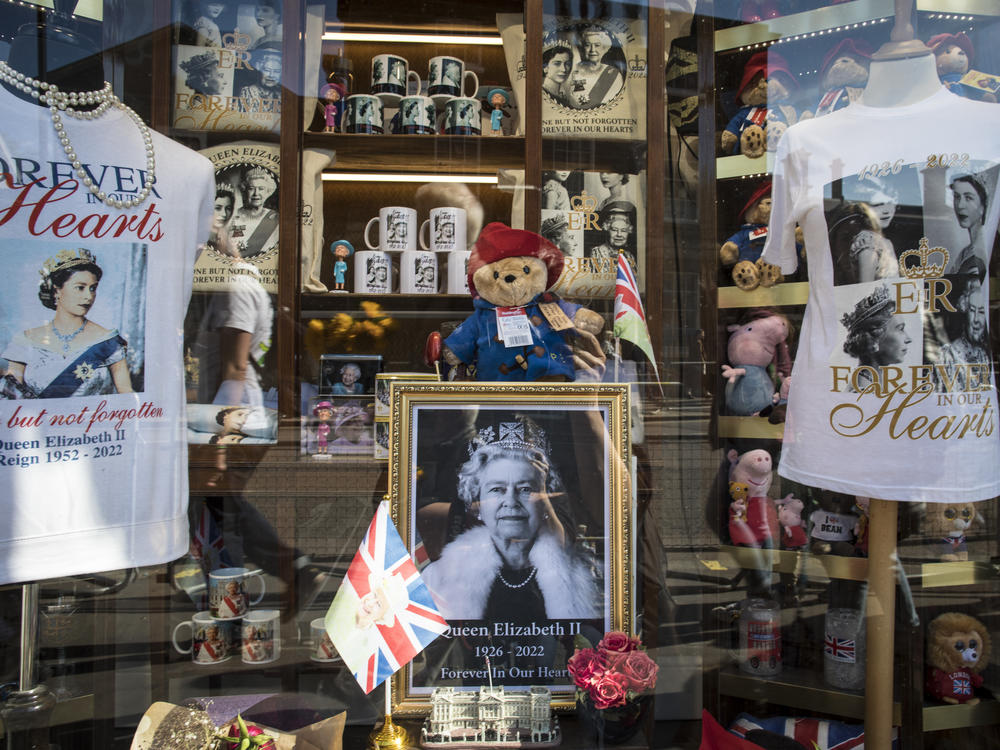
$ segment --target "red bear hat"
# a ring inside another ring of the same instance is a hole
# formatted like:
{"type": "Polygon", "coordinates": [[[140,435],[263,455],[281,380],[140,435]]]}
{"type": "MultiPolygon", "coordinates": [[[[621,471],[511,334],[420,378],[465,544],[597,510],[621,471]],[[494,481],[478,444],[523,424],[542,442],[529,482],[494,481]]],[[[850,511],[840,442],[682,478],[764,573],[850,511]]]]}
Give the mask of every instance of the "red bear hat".
{"type": "Polygon", "coordinates": [[[972,64],[974,53],[974,48],[971,40],[963,31],[956,34],[942,33],[932,36],[927,42],[927,46],[936,52],[943,45],[955,45],[962,49],[966,54],[970,65],[972,64]]]}
{"type": "Polygon", "coordinates": [[[474,273],[484,266],[505,258],[523,256],[539,257],[546,265],[548,270],[546,288],[553,286],[562,272],[564,265],[564,254],[553,244],[539,235],[529,231],[509,227],[499,222],[492,222],[483,228],[473,248],[468,265],[468,286],[473,296],[479,296],[473,281],[474,273]]]}
{"type": "Polygon", "coordinates": [[[756,75],[760,73],[769,78],[776,73],[782,73],[786,77],[791,89],[797,88],[798,83],[787,62],[779,53],[771,51],[760,51],[751,56],[745,65],[742,78],[736,96],[740,97],[756,75]]]}
{"type": "Polygon", "coordinates": [[[772,182],[768,180],[762,184],[753,192],[748,200],[739,213],[740,222],[745,221],[745,215],[758,201],[765,197],[770,196],[772,189],[772,182]]]}

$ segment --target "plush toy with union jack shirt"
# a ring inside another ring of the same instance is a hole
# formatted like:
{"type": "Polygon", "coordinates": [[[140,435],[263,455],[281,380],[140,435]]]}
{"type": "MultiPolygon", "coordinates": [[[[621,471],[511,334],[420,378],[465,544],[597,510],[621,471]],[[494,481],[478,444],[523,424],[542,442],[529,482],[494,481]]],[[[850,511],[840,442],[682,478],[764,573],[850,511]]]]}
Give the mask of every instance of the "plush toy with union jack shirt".
{"type": "Polygon", "coordinates": [[[984,683],[980,673],[989,662],[991,647],[990,636],[985,626],[977,619],[967,614],[956,612],[946,612],[933,619],[928,627],[927,650],[928,671],[926,681],[926,690],[931,696],[946,703],[976,705],[980,701],[974,691],[984,683]]]}

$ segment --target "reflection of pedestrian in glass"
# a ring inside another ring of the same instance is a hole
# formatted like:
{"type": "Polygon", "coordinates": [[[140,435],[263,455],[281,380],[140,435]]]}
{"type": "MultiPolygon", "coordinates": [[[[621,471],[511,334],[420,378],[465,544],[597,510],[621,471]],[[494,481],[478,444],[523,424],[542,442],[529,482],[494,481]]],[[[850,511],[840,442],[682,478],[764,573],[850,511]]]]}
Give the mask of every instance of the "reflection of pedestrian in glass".
{"type": "Polygon", "coordinates": [[[950,260],[946,273],[959,273],[959,269],[973,256],[985,257],[982,247],[982,229],[985,222],[988,203],[986,189],[980,180],[973,175],[963,175],[954,179],[950,186],[953,193],[953,210],[960,226],[969,232],[969,244],[950,260]]]}
{"type": "Polygon", "coordinates": [[[570,171],[545,171],[542,178],[542,208],[563,211],[570,211],[569,195],[565,184],[571,173],[570,171]]]}
{"type": "Polygon", "coordinates": [[[526,622],[540,622],[551,618],[597,618],[602,610],[600,587],[592,572],[591,561],[573,546],[558,509],[569,509],[563,482],[551,462],[545,433],[527,419],[482,428],[470,445],[471,457],[458,471],[458,496],[470,510],[478,507],[479,524],[464,532],[443,548],[440,558],[423,569],[424,580],[446,619],[496,620],[526,622]]]}
{"type": "Polygon", "coordinates": [[[847,336],[843,348],[845,353],[857,359],[860,369],[852,379],[852,389],[863,393],[876,383],[876,368],[899,363],[904,360],[912,340],[906,330],[904,320],[894,315],[896,306],[888,287],[883,285],[876,288],[873,292],[856,303],[853,311],[842,316],[841,321],[847,330],[847,336]]]}
{"type": "Polygon", "coordinates": [[[215,96],[221,94],[224,81],[219,66],[218,52],[204,52],[181,62],[179,66],[186,74],[184,85],[196,93],[189,98],[189,108],[207,107],[208,101],[206,97],[215,96]]]}
{"type": "Polygon", "coordinates": [[[570,106],[576,109],[590,109],[600,106],[614,97],[624,86],[624,56],[616,45],[610,32],[598,26],[592,26],[582,31],[579,36],[578,48],[580,55],[580,60],[574,67],[563,87],[564,95],[570,106]]]}
{"type": "Polygon", "coordinates": [[[985,265],[980,258],[974,258],[969,265],[972,271],[958,278],[955,284],[959,291],[956,307],[961,328],[956,338],[941,348],[937,364],[942,368],[935,368],[935,385],[938,392],[960,392],[987,383],[990,361],[986,338],[987,332],[987,317],[986,302],[982,283],[986,273],[985,265]],[[982,371],[974,373],[962,365],[983,365],[982,371]],[[970,382],[971,376],[977,376],[976,382],[970,382]]]}
{"type": "Polygon", "coordinates": [[[888,225],[896,208],[893,202],[891,212],[884,205],[880,206],[880,214],[867,202],[847,202],[836,207],[828,216],[830,244],[837,284],[852,284],[899,276],[898,261],[891,242],[883,235],[883,224],[888,225]]]}
{"type": "Polygon", "coordinates": [[[225,8],[225,2],[213,2],[209,0],[201,0],[199,3],[200,13],[193,25],[193,29],[196,34],[195,45],[209,47],[222,47],[221,33],[218,24],[218,20],[225,8]]]}
{"type": "Polygon", "coordinates": [[[220,429],[217,434],[220,435],[239,435],[246,438],[246,434],[242,432],[250,413],[250,409],[242,406],[232,406],[221,409],[216,415],[216,422],[220,425],[220,429]]]}
{"type": "Polygon", "coordinates": [[[332,388],[332,393],[339,395],[350,395],[363,394],[365,391],[363,383],[359,382],[362,375],[361,368],[355,363],[347,363],[341,367],[339,372],[340,382],[334,384],[332,388]]]}
{"type": "Polygon", "coordinates": [[[88,249],[63,250],[46,260],[41,270],[42,280],[39,285],[38,296],[43,306],[56,312],[48,323],[16,334],[1,354],[9,362],[3,392],[8,398],[57,398],[115,393],[132,393],[133,388],[126,358],[126,342],[115,329],[108,329],[88,319],[87,314],[96,302],[98,286],[104,272],[88,249]]]}
{"type": "Polygon", "coordinates": [[[543,91],[553,98],[559,104],[566,104],[563,88],[572,68],[572,49],[562,44],[547,48],[543,53],[542,59],[543,81],[542,85],[543,91]]]}

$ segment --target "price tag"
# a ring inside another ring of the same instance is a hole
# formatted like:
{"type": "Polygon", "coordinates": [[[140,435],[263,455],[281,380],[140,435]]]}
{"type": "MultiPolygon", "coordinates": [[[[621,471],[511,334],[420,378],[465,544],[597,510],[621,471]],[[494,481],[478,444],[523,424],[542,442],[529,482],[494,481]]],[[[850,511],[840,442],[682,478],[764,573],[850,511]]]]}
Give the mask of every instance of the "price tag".
{"type": "Polygon", "coordinates": [[[575,328],[574,324],[566,315],[556,302],[539,302],[539,308],[552,329],[555,331],[570,330],[575,328]]]}
{"type": "Polygon", "coordinates": [[[532,340],[530,324],[523,308],[510,308],[496,307],[498,336],[507,348],[531,346],[532,340]]]}

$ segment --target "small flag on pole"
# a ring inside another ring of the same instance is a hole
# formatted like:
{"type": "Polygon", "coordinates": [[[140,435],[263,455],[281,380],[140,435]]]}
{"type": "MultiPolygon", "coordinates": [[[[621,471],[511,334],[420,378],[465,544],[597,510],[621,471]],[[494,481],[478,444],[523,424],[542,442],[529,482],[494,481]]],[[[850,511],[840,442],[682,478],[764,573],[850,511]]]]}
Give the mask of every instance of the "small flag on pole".
{"type": "Polygon", "coordinates": [[[629,262],[624,253],[618,253],[617,274],[615,291],[613,332],[615,336],[633,344],[644,353],[652,365],[658,382],[659,375],[645,316],[636,280],[629,262]]]}
{"type": "Polygon", "coordinates": [[[334,645],[364,691],[368,694],[411,660],[449,626],[436,607],[388,513],[388,504],[382,501],[351,564],[325,619],[325,626],[334,645]]]}

